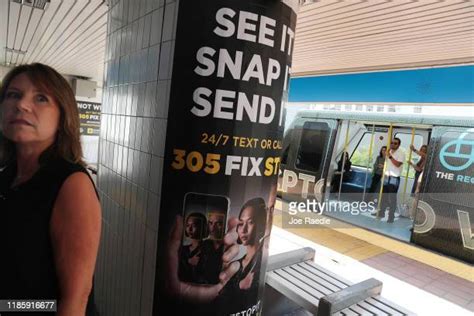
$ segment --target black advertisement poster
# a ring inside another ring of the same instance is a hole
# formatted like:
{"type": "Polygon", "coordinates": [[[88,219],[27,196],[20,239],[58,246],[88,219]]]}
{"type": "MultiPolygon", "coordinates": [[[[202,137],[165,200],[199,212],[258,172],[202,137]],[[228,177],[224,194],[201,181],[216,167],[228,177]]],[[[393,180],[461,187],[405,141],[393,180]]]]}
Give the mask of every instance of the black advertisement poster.
{"type": "Polygon", "coordinates": [[[287,93],[296,20],[296,14],[291,8],[279,1],[206,0],[202,1],[180,1],[174,58],[163,175],[155,289],[154,315],[168,314],[185,315],[261,315],[268,245],[274,204],[283,130],[282,105],[287,93]]]}
{"type": "Polygon", "coordinates": [[[80,123],[80,134],[82,135],[95,136],[99,136],[100,130],[100,124],[101,104],[99,103],[85,102],[81,101],[77,101],[79,111],[80,123]]]}

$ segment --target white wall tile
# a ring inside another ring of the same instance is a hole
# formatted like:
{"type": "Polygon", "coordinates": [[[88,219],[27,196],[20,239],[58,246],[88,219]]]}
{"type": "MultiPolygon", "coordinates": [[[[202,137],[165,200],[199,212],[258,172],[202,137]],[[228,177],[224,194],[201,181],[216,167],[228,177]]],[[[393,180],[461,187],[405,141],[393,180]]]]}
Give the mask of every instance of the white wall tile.
{"type": "Polygon", "coordinates": [[[143,35],[142,48],[144,48],[148,47],[150,42],[151,24],[151,18],[152,18],[151,14],[147,14],[145,17],[145,22],[143,35]]]}
{"type": "Polygon", "coordinates": [[[137,114],[138,104],[139,90],[139,86],[138,84],[134,84],[133,87],[133,92],[131,108],[131,114],[132,116],[136,116],[137,114]]]}
{"type": "Polygon", "coordinates": [[[155,119],[153,122],[153,128],[152,126],[153,132],[152,146],[151,150],[152,154],[156,156],[163,157],[164,155],[165,144],[166,136],[166,131],[167,121],[163,119],[155,119]]]}
{"type": "Polygon", "coordinates": [[[143,120],[143,124],[141,136],[142,140],[141,143],[140,150],[146,153],[150,151],[149,145],[150,147],[151,129],[151,118],[144,118],[143,120]]]}
{"type": "Polygon", "coordinates": [[[159,199],[157,194],[150,192],[149,191],[148,198],[146,212],[146,223],[147,227],[152,229],[156,231],[158,230],[159,212],[159,199]]]}
{"type": "Polygon", "coordinates": [[[152,156],[151,163],[150,173],[149,190],[154,193],[156,194],[160,194],[161,192],[161,186],[163,167],[163,158],[156,156],[152,156]]]}
{"type": "Polygon", "coordinates": [[[149,179],[150,166],[151,162],[151,156],[149,153],[141,152],[140,159],[139,180],[138,182],[141,187],[146,189],[147,191],[149,179]]]}
{"type": "Polygon", "coordinates": [[[171,59],[172,61],[170,54],[171,54],[172,42],[167,41],[161,44],[160,60],[158,78],[159,80],[163,80],[170,79],[171,77],[170,73],[171,67],[171,59]]]}
{"type": "Polygon", "coordinates": [[[137,112],[137,116],[143,116],[144,114],[144,108],[146,89],[146,84],[144,83],[140,83],[138,86],[138,93],[137,112]]]}
{"type": "Polygon", "coordinates": [[[152,46],[160,43],[162,34],[163,18],[164,8],[159,8],[161,9],[155,10],[152,14],[152,23],[151,34],[150,45],[152,46]]]}
{"type": "Polygon", "coordinates": [[[143,41],[143,36],[145,24],[145,17],[140,17],[138,21],[138,33],[135,35],[137,36],[136,49],[138,51],[142,49],[143,41]]]}
{"type": "Polygon", "coordinates": [[[147,71],[147,81],[157,81],[160,50],[160,45],[156,45],[151,47],[150,47],[148,52],[147,71]]]}
{"type": "Polygon", "coordinates": [[[175,20],[176,13],[175,10],[177,10],[176,3],[173,2],[165,5],[164,16],[163,33],[162,38],[162,42],[165,42],[173,39],[174,35],[173,32],[175,20]]]}
{"type": "Polygon", "coordinates": [[[131,84],[130,83],[127,87],[126,104],[125,115],[130,116],[131,114],[131,107],[133,95],[133,85],[131,84]]]}
{"type": "Polygon", "coordinates": [[[148,48],[144,48],[140,53],[139,62],[140,65],[139,82],[143,82],[147,80],[147,76],[148,62],[148,48]]]}

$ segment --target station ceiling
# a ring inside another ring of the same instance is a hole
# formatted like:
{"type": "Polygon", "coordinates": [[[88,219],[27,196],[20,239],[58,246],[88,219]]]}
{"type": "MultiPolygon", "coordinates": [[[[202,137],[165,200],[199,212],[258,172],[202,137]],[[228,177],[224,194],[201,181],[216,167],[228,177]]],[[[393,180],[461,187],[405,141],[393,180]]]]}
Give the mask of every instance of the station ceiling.
{"type": "Polygon", "coordinates": [[[98,81],[102,80],[107,24],[107,15],[108,7],[105,1],[97,0],[52,0],[45,6],[45,10],[41,9],[42,4],[47,2],[43,0],[31,0],[37,7],[19,4],[20,0],[0,0],[0,48],[0,64],[8,66],[25,63],[39,62],[48,64],[64,74],[87,77],[98,81]]]}
{"type": "MultiPolygon", "coordinates": [[[[421,0],[302,0],[297,24],[292,76],[320,75],[451,65],[474,64],[474,0],[451,0],[443,1],[421,0]]],[[[40,62],[49,64],[65,74],[87,77],[98,81],[102,80],[108,7],[105,0],[53,0],[41,9],[46,0],[29,0],[34,6],[21,4],[22,0],[0,0],[0,64],[10,66],[23,63],[40,62]]],[[[141,0],[137,4],[148,2],[141,0]]]]}
{"type": "Polygon", "coordinates": [[[448,65],[470,64],[474,62],[474,1],[449,0],[445,1],[419,0],[321,0],[301,6],[298,16],[292,72],[294,76],[342,73],[448,65]]]}

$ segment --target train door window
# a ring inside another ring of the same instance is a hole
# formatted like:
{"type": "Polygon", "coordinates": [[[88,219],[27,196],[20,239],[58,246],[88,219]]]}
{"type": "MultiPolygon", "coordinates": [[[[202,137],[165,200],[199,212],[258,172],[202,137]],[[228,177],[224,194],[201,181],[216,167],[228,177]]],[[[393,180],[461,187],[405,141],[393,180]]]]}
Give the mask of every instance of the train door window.
{"type": "MultiPolygon", "coordinates": [[[[405,156],[406,160],[402,166],[402,175],[405,175],[408,167],[409,167],[408,161],[411,141],[411,133],[398,132],[393,135],[401,140],[400,149],[405,152],[405,156]]],[[[421,135],[415,134],[414,140],[413,144],[416,149],[420,149],[423,144],[423,138],[421,135]]],[[[408,176],[410,178],[414,178],[415,174],[415,170],[411,167],[408,176]]],[[[412,162],[417,163],[420,157],[415,154],[412,154],[412,162]]]]}
{"type": "Polygon", "coordinates": [[[319,122],[305,122],[302,128],[302,132],[295,165],[296,168],[309,171],[316,173],[320,171],[324,158],[328,141],[330,136],[330,129],[327,123],[319,122]]]}
{"type": "Polygon", "coordinates": [[[352,166],[367,167],[368,164],[370,168],[375,160],[375,158],[378,154],[380,150],[381,146],[385,145],[383,140],[386,133],[380,132],[375,132],[374,137],[374,142],[372,150],[372,154],[368,163],[369,157],[369,152],[372,133],[367,131],[362,137],[357,145],[353,151],[350,158],[352,166]]]}

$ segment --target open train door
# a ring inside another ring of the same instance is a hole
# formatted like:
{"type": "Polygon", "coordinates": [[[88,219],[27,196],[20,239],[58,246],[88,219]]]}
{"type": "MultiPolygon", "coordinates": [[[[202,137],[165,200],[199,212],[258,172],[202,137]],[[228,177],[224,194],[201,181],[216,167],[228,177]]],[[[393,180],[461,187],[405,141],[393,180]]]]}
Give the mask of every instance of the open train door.
{"type": "Polygon", "coordinates": [[[474,221],[474,129],[446,127],[437,127],[433,129],[429,150],[429,160],[425,168],[425,174],[423,175],[422,192],[420,196],[416,212],[414,229],[411,240],[415,243],[474,264],[474,237],[473,233],[474,221]]]}
{"type": "Polygon", "coordinates": [[[405,127],[397,126],[393,128],[393,137],[399,138],[401,141],[400,149],[405,153],[405,161],[402,168],[400,183],[397,198],[397,209],[401,216],[410,217],[409,211],[411,199],[410,197],[412,189],[415,184],[415,170],[408,165],[408,161],[417,162],[420,157],[414,153],[410,153],[410,146],[413,145],[416,149],[420,149],[422,145],[428,145],[430,137],[430,128],[424,127],[405,127]]]}
{"type": "Polygon", "coordinates": [[[324,192],[331,157],[335,143],[338,124],[337,120],[323,119],[297,118],[292,124],[286,133],[283,142],[283,150],[278,187],[280,196],[285,200],[290,201],[305,199],[320,198],[324,192]]]}

